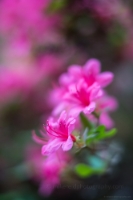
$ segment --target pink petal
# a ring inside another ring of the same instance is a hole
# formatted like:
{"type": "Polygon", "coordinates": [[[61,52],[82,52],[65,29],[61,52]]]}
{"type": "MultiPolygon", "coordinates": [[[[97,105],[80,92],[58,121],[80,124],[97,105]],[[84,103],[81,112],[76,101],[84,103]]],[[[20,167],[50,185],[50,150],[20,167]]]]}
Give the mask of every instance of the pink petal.
{"type": "Polygon", "coordinates": [[[63,110],[60,115],[59,120],[58,118],[58,123],[60,123],[62,121],[66,120],[67,115],[65,110],[63,110]]]}
{"type": "Polygon", "coordinates": [[[71,136],[68,136],[68,137],[67,141],[63,143],[62,147],[63,151],[67,151],[71,149],[73,145],[73,142],[71,136]]]}
{"type": "Polygon", "coordinates": [[[95,83],[94,83],[91,88],[91,92],[90,99],[92,101],[102,96],[103,93],[100,87],[100,85],[99,85],[95,83]]]}
{"type": "Polygon", "coordinates": [[[116,99],[117,98],[111,97],[110,96],[107,100],[107,104],[109,108],[110,111],[113,111],[117,109],[118,107],[118,103],[116,99]]]}
{"type": "Polygon", "coordinates": [[[95,110],[96,106],[95,102],[91,102],[89,106],[85,107],[86,108],[82,111],[86,114],[89,114],[93,112],[95,110]]]}
{"type": "Polygon", "coordinates": [[[79,113],[83,111],[83,108],[79,106],[78,107],[72,108],[70,109],[69,114],[76,118],[79,114],[79,113]]]}
{"type": "Polygon", "coordinates": [[[75,76],[80,76],[82,72],[82,68],[78,65],[73,65],[69,67],[69,70],[68,70],[71,75],[73,75],[76,79],[77,77],[75,76]]]}
{"type": "Polygon", "coordinates": [[[42,147],[42,154],[48,154],[53,152],[57,150],[61,147],[62,143],[63,142],[58,139],[54,139],[50,141],[48,143],[42,147]]]}
{"type": "Polygon", "coordinates": [[[100,116],[99,122],[101,122],[99,123],[105,125],[107,129],[108,128],[109,129],[113,127],[114,123],[113,121],[108,114],[104,112],[104,114],[103,112],[100,116]]]}
{"type": "Polygon", "coordinates": [[[45,144],[46,142],[46,140],[45,139],[40,137],[36,135],[35,131],[32,131],[32,136],[33,140],[39,144],[45,144]]]}
{"type": "Polygon", "coordinates": [[[87,61],[84,67],[85,73],[89,74],[98,75],[100,73],[101,67],[101,62],[100,64],[99,60],[95,59],[90,59],[89,61],[88,59],[88,63],[87,61]]]}
{"type": "Polygon", "coordinates": [[[105,72],[101,73],[99,76],[98,74],[97,81],[98,82],[100,86],[104,87],[110,84],[112,81],[114,77],[113,73],[109,72],[105,72]]]}
{"type": "Polygon", "coordinates": [[[60,114],[63,109],[64,111],[65,106],[66,106],[64,102],[62,103],[61,103],[55,107],[55,108],[52,113],[52,115],[56,116],[60,114]]]}
{"type": "Polygon", "coordinates": [[[66,85],[70,83],[68,82],[71,82],[69,78],[69,75],[66,73],[62,74],[59,78],[59,83],[62,85],[66,85]]]}

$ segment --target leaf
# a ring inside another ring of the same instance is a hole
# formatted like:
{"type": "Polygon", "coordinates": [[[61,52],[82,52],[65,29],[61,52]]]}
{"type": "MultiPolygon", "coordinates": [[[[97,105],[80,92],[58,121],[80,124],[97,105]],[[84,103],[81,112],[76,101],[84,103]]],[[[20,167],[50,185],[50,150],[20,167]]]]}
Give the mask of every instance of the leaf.
{"type": "Polygon", "coordinates": [[[98,134],[95,133],[91,134],[87,137],[86,142],[87,146],[88,145],[90,144],[96,140],[97,135],[98,134]]]}
{"type": "Polygon", "coordinates": [[[112,137],[116,134],[117,130],[114,128],[109,131],[105,132],[100,132],[100,133],[97,137],[98,140],[104,139],[112,137]]]}
{"type": "Polygon", "coordinates": [[[86,133],[86,141],[85,141],[87,145],[89,145],[94,142],[97,142],[104,139],[112,137],[115,135],[117,130],[114,128],[109,131],[107,131],[105,130],[105,126],[103,125],[101,125],[96,128],[91,129],[91,130],[86,133]]]}
{"type": "Polygon", "coordinates": [[[51,4],[49,6],[48,11],[52,12],[56,12],[65,7],[67,3],[67,1],[65,0],[53,0],[51,4]]]}
{"type": "Polygon", "coordinates": [[[75,166],[75,170],[76,174],[82,178],[85,178],[95,174],[101,174],[103,171],[104,170],[100,168],[98,169],[99,168],[94,168],[87,165],[83,163],[79,163],[81,164],[78,164],[75,166]]]}
{"type": "Polygon", "coordinates": [[[96,128],[96,132],[102,133],[101,134],[105,132],[105,126],[103,125],[101,125],[96,128]]]}
{"type": "Polygon", "coordinates": [[[92,129],[93,127],[93,125],[83,113],[80,113],[80,119],[84,127],[87,128],[92,129]]]}

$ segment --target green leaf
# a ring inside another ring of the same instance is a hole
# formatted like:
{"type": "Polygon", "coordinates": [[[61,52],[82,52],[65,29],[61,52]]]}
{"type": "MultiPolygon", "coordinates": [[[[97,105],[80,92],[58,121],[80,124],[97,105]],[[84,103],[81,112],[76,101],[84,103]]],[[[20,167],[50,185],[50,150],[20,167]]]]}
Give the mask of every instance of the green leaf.
{"type": "Polygon", "coordinates": [[[97,139],[100,140],[112,137],[116,134],[117,130],[114,128],[109,131],[105,132],[100,132],[98,136],[97,134],[97,139]]]}
{"type": "Polygon", "coordinates": [[[117,129],[115,128],[111,129],[110,131],[106,132],[106,136],[108,137],[112,137],[113,136],[117,133],[117,129]]]}
{"type": "Polygon", "coordinates": [[[105,126],[103,125],[101,125],[96,128],[91,129],[91,130],[86,133],[86,141],[85,141],[87,145],[89,145],[94,142],[97,142],[104,139],[112,137],[115,135],[117,130],[114,128],[108,131],[105,130],[105,126]]]}
{"type": "Polygon", "coordinates": [[[77,164],[75,167],[75,170],[76,174],[82,178],[85,178],[95,174],[99,174],[103,173],[103,169],[99,168],[94,168],[87,165],[83,163],[79,163],[81,164],[77,164]]]}
{"type": "Polygon", "coordinates": [[[53,0],[51,4],[49,6],[48,11],[52,12],[56,12],[65,7],[67,3],[67,1],[65,0],[53,0]]]}
{"type": "Polygon", "coordinates": [[[80,119],[84,127],[87,128],[92,129],[93,127],[93,125],[83,113],[80,113],[80,119]]]}
{"type": "Polygon", "coordinates": [[[97,138],[97,134],[95,133],[93,133],[89,135],[86,140],[86,144],[88,145],[95,141],[97,138]]]}
{"type": "Polygon", "coordinates": [[[101,134],[105,132],[105,126],[103,125],[101,125],[96,128],[96,132],[101,133],[101,134]]]}

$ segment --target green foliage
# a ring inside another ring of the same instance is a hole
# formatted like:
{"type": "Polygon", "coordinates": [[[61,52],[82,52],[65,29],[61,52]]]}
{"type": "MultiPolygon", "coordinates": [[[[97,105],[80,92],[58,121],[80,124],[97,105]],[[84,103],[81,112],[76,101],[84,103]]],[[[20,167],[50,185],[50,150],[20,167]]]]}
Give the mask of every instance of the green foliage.
{"type": "Polygon", "coordinates": [[[108,131],[106,131],[106,127],[103,125],[99,125],[98,127],[94,127],[94,126],[82,112],[80,115],[80,117],[81,121],[85,129],[85,131],[83,135],[84,135],[84,138],[86,145],[89,145],[94,142],[98,142],[98,141],[112,137],[115,135],[117,130],[114,128],[108,131]]]}
{"type": "Polygon", "coordinates": [[[83,113],[80,113],[80,119],[82,123],[85,128],[89,128],[90,129],[94,127],[93,125],[83,113]]]}
{"type": "Polygon", "coordinates": [[[97,174],[102,174],[104,170],[102,169],[104,168],[95,168],[87,165],[83,163],[79,163],[81,164],[77,164],[75,167],[75,170],[76,174],[82,178],[86,178],[92,175],[97,174]]]}

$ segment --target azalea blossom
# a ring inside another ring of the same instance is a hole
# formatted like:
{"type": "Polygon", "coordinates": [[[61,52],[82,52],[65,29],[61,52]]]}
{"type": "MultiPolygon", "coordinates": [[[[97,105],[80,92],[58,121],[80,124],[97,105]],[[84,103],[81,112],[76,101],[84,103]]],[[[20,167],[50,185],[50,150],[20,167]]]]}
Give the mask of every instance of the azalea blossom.
{"type": "Polygon", "coordinates": [[[66,109],[70,106],[70,110],[71,109],[78,114],[80,111],[84,111],[84,113],[89,113],[93,112],[95,108],[95,104],[94,100],[98,98],[98,97],[102,95],[102,89],[111,83],[113,79],[113,73],[111,72],[104,72],[100,73],[101,67],[99,60],[95,59],[91,59],[86,62],[86,64],[82,67],[78,65],[73,65],[68,68],[68,72],[63,74],[59,77],[59,83],[60,85],[54,89],[51,93],[55,100],[56,100],[55,104],[56,104],[55,108],[53,112],[55,115],[61,112],[62,109],[66,109]],[[73,103],[73,110],[71,105],[69,105],[65,103],[66,101],[70,103],[70,104],[73,103]]]}
{"type": "Polygon", "coordinates": [[[61,85],[68,86],[68,84],[75,83],[80,79],[84,79],[88,85],[89,86],[90,86],[96,82],[102,87],[105,87],[111,83],[113,79],[113,73],[111,72],[104,72],[100,73],[101,69],[101,65],[99,60],[95,59],[90,59],[85,63],[86,64],[82,67],[78,65],[73,65],[69,67],[68,72],[61,75],[59,81],[61,85]]]}
{"type": "MultiPolygon", "coordinates": [[[[64,106],[65,106],[70,109],[69,110],[70,114],[74,115],[72,116],[77,116],[80,112],[84,112],[85,114],[89,114],[93,112],[94,111],[96,106],[95,101],[97,99],[102,95],[102,91],[100,87],[97,83],[94,83],[92,86],[88,87],[87,83],[82,79],[76,84],[78,85],[70,85],[68,92],[66,92],[64,96],[62,101],[64,100],[64,106]]],[[[62,103],[57,107],[56,111],[59,111],[61,106],[63,105],[63,103],[62,103]]]]}
{"type": "Polygon", "coordinates": [[[29,170],[27,170],[27,172],[33,180],[39,184],[39,193],[42,195],[47,196],[51,194],[56,187],[60,184],[61,180],[61,175],[66,168],[68,161],[70,161],[70,155],[67,154],[67,153],[60,150],[57,151],[51,154],[47,157],[42,156],[40,153],[40,149],[38,146],[34,146],[28,145],[28,148],[27,146],[25,154],[26,163],[28,164],[29,170]]]}
{"type": "Polygon", "coordinates": [[[76,121],[76,119],[72,117],[68,117],[66,112],[64,111],[63,111],[60,116],[58,120],[56,121],[52,118],[51,118],[47,121],[46,130],[47,134],[49,138],[48,142],[42,147],[42,154],[48,154],[54,152],[60,148],[61,146],[63,150],[63,151],[67,151],[71,149],[73,145],[73,144],[76,140],[75,136],[71,134],[74,129],[74,125],[76,121]]]}

